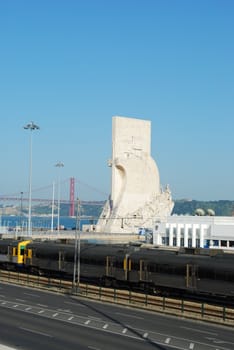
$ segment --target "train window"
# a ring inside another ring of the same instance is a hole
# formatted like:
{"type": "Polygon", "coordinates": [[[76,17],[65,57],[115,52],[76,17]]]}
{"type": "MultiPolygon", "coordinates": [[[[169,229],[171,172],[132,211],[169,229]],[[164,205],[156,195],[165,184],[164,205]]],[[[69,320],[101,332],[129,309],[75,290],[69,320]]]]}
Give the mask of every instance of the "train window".
{"type": "Polygon", "coordinates": [[[186,267],[184,266],[177,266],[174,268],[174,272],[173,273],[177,274],[175,275],[180,275],[184,276],[186,272],[186,267]]]}
{"type": "Polygon", "coordinates": [[[228,272],[227,275],[227,280],[230,282],[234,282],[234,276],[233,272],[228,272]]]}
{"type": "Polygon", "coordinates": [[[164,273],[168,273],[168,265],[166,264],[159,264],[161,265],[156,265],[158,269],[157,272],[164,273]]]}
{"type": "Polygon", "coordinates": [[[150,263],[148,266],[149,273],[150,272],[156,272],[155,269],[155,267],[158,265],[150,263]]]}
{"type": "Polygon", "coordinates": [[[86,264],[90,264],[90,259],[89,259],[86,257],[81,255],[80,260],[81,263],[86,264]]]}
{"type": "Polygon", "coordinates": [[[86,257],[82,258],[82,261],[87,264],[93,265],[97,265],[100,266],[105,265],[105,260],[104,258],[94,257],[87,257],[85,258],[86,257]]]}
{"type": "MultiPolygon", "coordinates": [[[[48,259],[48,254],[43,253],[45,252],[36,251],[35,253],[35,257],[41,259],[48,259]]],[[[58,252],[50,252],[49,257],[50,260],[58,260],[59,256],[58,252]]]]}
{"type": "Polygon", "coordinates": [[[74,262],[74,256],[71,254],[66,253],[65,258],[66,261],[69,262],[74,262]]]}
{"type": "Polygon", "coordinates": [[[132,260],[131,268],[132,266],[132,270],[138,271],[139,269],[139,262],[133,261],[132,260]]]}
{"type": "Polygon", "coordinates": [[[210,277],[212,275],[213,277],[213,274],[210,269],[206,267],[202,267],[202,269],[200,269],[199,278],[201,279],[210,277]]]}
{"type": "Polygon", "coordinates": [[[229,271],[225,271],[219,272],[215,271],[214,276],[215,274],[215,279],[219,281],[223,281],[234,282],[234,277],[233,272],[229,271]]]}
{"type": "Polygon", "coordinates": [[[159,264],[152,263],[148,265],[148,268],[149,272],[156,273],[160,272],[160,264],[159,264]]]}
{"type": "Polygon", "coordinates": [[[221,246],[223,247],[227,247],[227,241],[225,240],[221,240],[221,246]]]}
{"type": "Polygon", "coordinates": [[[123,261],[121,260],[122,261],[118,260],[115,260],[114,262],[114,266],[117,268],[121,268],[122,270],[123,266],[123,261]]]}
{"type": "Polygon", "coordinates": [[[8,247],[6,246],[1,246],[0,249],[0,254],[7,254],[8,252],[8,247]]]}

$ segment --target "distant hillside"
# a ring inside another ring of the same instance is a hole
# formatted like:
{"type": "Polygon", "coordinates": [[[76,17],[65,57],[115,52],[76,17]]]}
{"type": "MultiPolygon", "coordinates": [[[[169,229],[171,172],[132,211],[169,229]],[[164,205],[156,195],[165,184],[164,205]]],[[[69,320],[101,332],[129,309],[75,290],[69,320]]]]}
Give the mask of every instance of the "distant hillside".
{"type": "MultiPolygon", "coordinates": [[[[96,219],[100,216],[104,203],[103,201],[99,201],[101,202],[96,204],[97,205],[89,204],[85,205],[81,205],[80,210],[80,215],[82,216],[86,216],[94,218],[92,219],[96,219]]],[[[50,215],[51,213],[51,206],[44,206],[40,205],[38,206],[34,206],[32,210],[34,215],[38,214],[39,215],[44,215],[42,214],[50,215]]],[[[63,216],[69,216],[69,204],[64,204],[62,203],[60,207],[60,215],[63,216]]],[[[57,209],[55,206],[54,212],[55,216],[57,213],[57,209]]],[[[76,209],[75,211],[75,217],[77,214],[76,209]]]]}
{"type": "Polygon", "coordinates": [[[212,209],[215,213],[216,216],[234,216],[234,201],[225,200],[213,201],[206,201],[186,200],[176,200],[175,203],[172,214],[183,215],[194,215],[196,210],[196,209],[200,208],[204,210],[205,211],[207,211],[207,209],[212,209]]]}
{"type": "MultiPolygon", "coordinates": [[[[174,200],[175,203],[172,214],[181,215],[195,215],[196,209],[202,209],[206,212],[208,209],[212,209],[216,216],[234,216],[234,201],[227,200],[211,201],[184,200],[174,200]]],[[[92,204],[81,205],[81,216],[89,216],[95,220],[100,216],[104,203],[103,201],[99,201],[96,205],[92,204]]],[[[51,206],[40,205],[36,205],[32,207],[32,215],[51,215],[51,206]]],[[[11,206],[7,207],[0,207],[0,215],[20,215],[20,208],[15,206],[11,206]]],[[[60,214],[62,216],[69,216],[69,205],[61,203],[60,214]]],[[[27,207],[23,207],[23,212],[27,215],[27,207]]],[[[57,209],[55,206],[54,212],[55,216],[57,213],[57,209]]]]}
{"type": "MultiPolygon", "coordinates": [[[[216,216],[234,216],[234,201],[225,200],[213,201],[207,201],[185,200],[175,200],[175,203],[172,214],[183,215],[195,215],[196,209],[200,208],[204,210],[211,209],[214,211],[216,216]]],[[[104,203],[105,202],[100,202],[100,204],[92,205],[85,205],[81,206],[81,215],[90,216],[96,219],[100,216],[104,203]]],[[[39,206],[34,208],[33,212],[40,214],[49,213],[51,212],[51,208],[39,206]]],[[[61,216],[69,216],[69,205],[61,204],[61,216]]]]}

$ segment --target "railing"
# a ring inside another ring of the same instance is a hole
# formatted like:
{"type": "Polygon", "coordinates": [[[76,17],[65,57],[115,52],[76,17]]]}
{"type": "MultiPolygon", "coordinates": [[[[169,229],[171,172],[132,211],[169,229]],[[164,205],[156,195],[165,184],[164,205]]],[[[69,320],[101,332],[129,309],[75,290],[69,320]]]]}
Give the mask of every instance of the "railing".
{"type": "Polygon", "coordinates": [[[126,290],[113,289],[85,284],[73,285],[72,281],[68,281],[47,277],[37,276],[10,271],[0,270],[0,282],[6,282],[16,284],[25,285],[36,288],[51,290],[62,293],[68,293],[74,295],[81,296],[98,300],[145,309],[151,311],[165,313],[187,318],[196,319],[230,326],[234,326],[234,309],[229,307],[212,305],[207,303],[193,302],[185,300],[182,300],[137,293],[126,290]]]}

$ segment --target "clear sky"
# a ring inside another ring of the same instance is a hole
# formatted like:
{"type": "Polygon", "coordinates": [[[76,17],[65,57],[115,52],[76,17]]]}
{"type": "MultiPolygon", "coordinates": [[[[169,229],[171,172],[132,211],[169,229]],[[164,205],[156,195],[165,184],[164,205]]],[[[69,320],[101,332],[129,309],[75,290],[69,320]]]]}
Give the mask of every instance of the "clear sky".
{"type": "Polygon", "coordinates": [[[52,182],[60,177],[62,197],[69,197],[69,177],[76,177],[76,195],[85,200],[105,200],[110,192],[111,174],[106,161],[111,157],[112,117],[116,115],[151,120],[152,124],[152,155],[158,166],[162,186],[169,184],[174,200],[183,198],[206,200],[234,199],[234,0],[0,0],[0,104],[1,126],[0,151],[1,160],[0,195],[10,195],[28,191],[29,177],[30,132],[22,128],[32,120],[41,127],[32,133],[32,183],[32,197],[40,197],[45,190],[45,197],[51,196],[52,182]],[[57,169],[54,165],[59,161],[64,162],[64,168],[57,169]]]}

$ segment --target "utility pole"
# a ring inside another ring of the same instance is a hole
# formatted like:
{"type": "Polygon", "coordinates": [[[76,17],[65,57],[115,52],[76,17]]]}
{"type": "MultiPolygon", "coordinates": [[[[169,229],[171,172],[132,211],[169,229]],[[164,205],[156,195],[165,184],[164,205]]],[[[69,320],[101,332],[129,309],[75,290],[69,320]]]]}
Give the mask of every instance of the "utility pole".
{"type": "Polygon", "coordinates": [[[20,195],[21,195],[20,200],[20,219],[21,233],[23,230],[23,193],[21,190],[20,195]]]}
{"type": "Polygon", "coordinates": [[[80,261],[81,263],[80,256],[80,220],[81,210],[80,201],[78,197],[77,202],[77,208],[76,221],[75,240],[74,262],[73,277],[73,288],[77,294],[78,290],[79,292],[80,276],[80,261]]]}
{"type": "Polygon", "coordinates": [[[57,223],[57,231],[59,235],[60,232],[60,185],[61,187],[60,182],[60,168],[64,167],[64,165],[60,160],[55,166],[59,169],[58,174],[58,206],[57,223]]]}
{"type": "Polygon", "coordinates": [[[32,122],[23,127],[25,128],[23,129],[30,130],[30,155],[29,178],[29,197],[28,216],[28,236],[32,236],[32,222],[31,218],[32,214],[31,215],[32,189],[32,132],[35,130],[37,130],[41,128],[37,125],[32,121],[32,122]]]}
{"type": "Polygon", "coordinates": [[[53,182],[52,187],[52,204],[51,219],[51,232],[53,232],[54,220],[54,202],[55,192],[54,194],[55,190],[55,182],[53,182]]]}

